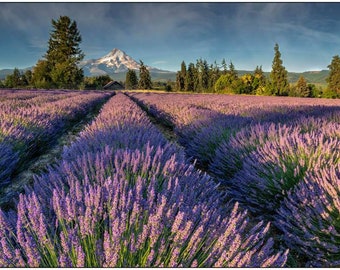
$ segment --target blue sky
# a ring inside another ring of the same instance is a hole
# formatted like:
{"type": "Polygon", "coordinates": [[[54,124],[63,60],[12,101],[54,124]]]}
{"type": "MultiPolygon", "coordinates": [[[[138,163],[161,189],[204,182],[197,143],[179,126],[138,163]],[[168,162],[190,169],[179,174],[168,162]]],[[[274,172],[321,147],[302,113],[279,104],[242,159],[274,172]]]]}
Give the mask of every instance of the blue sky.
{"type": "Polygon", "coordinates": [[[232,61],[236,69],[254,70],[257,65],[262,65],[264,71],[270,71],[274,54],[274,45],[278,42],[284,65],[288,71],[296,72],[326,69],[334,55],[340,54],[340,3],[335,2],[325,3],[308,2],[297,3],[293,2],[279,3],[247,3],[243,2],[235,3],[220,2],[210,3],[173,3],[155,2],[142,3],[112,2],[92,3],[88,2],[82,3],[31,3],[23,2],[21,3],[0,3],[0,69],[17,67],[22,68],[34,65],[46,53],[52,19],[65,15],[76,21],[83,40],[80,47],[86,55],[85,59],[98,58],[106,54],[114,48],[119,48],[138,61],[140,58],[147,65],[174,71],[179,70],[182,60],[188,63],[200,58],[206,59],[210,63],[221,62],[224,57],[228,62],[232,61]]]}

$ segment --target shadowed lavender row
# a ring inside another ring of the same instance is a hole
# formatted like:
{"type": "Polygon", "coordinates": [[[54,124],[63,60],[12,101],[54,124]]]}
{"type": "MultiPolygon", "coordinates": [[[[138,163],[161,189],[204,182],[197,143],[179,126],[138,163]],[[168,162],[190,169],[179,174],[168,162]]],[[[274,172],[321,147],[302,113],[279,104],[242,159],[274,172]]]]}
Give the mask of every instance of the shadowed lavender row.
{"type": "Polygon", "coordinates": [[[10,182],[11,174],[30,158],[48,148],[51,142],[55,141],[64,128],[73,120],[82,115],[86,114],[88,110],[96,104],[108,97],[109,94],[89,92],[75,92],[59,91],[55,92],[41,91],[13,91],[9,92],[2,90],[0,106],[0,156],[2,157],[0,169],[0,187],[10,182]]]}
{"type": "Polygon", "coordinates": [[[63,158],[57,166],[49,169],[48,173],[36,177],[34,186],[26,189],[25,195],[21,195],[17,207],[17,213],[0,211],[0,246],[3,251],[0,255],[0,265],[5,266],[55,267],[59,266],[70,267],[127,267],[136,266],[143,267],[158,266],[171,267],[186,266],[225,266],[235,267],[258,266],[285,266],[288,251],[278,252],[273,249],[273,240],[267,236],[269,225],[262,222],[255,224],[250,222],[246,211],[241,210],[237,203],[223,207],[221,195],[211,178],[201,173],[185,161],[184,154],[180,148],[167,142],[150,122],[145,114],[126,96],[118,94],[105,105],[97,118],[80,135],[79,140],[64,149],[63,158]]]}
{"type": "Polygon", "coordinates": [[[153,109],[153,113],[160,118],[165,117],[172,122],[188,155],[198,159],[198,163],[223,183],[229,195],[258,216],[271,220],[284,233],[284,240],[290,248],[307,257],[307,265],[324,266],[339,266],[338,250],[336,246],[339,242],[340,226],[339,228],[340,209],[336,199],[340,193],[339,185],[340,129],[340,103],[336,100],[316,100],[291,98],[257,97],[246,97],[195,95],[190,98],[185,95],[177,95],[141,94],[132,94],[148,107],[153,109]],[[317,200],[322,195],[322,203],[317,200]]]}

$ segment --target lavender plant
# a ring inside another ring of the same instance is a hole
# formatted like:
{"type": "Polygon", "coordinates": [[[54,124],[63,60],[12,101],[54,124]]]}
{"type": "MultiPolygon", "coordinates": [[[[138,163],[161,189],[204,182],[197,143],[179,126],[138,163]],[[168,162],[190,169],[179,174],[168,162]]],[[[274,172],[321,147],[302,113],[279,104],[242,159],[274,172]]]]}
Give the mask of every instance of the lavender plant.
{"type": "MultiPolygon", "coordinates": [[[[340,162],[325,167],[320,164],[311,171],[307,173],[304,179],[292,190],[288,192],[288,196],[285,198],[277,212],[275,220],[276,225],[284,234],[284,239],[289,247],[309,258],[307,266],[320,267],[340,267],[340,202],[339,198],[340,192],[340,162]]],[[[338,161],[340,154],[338,150],[336,154],[338,161]]]]}
{"type": "Polygon", "coordinates": [[[329,137],[321,131],[302,134],[290,129],[290,134],[285,137],[280,137],[274,141],[268,141],[261,147],[249,154],[243,161],[243,168],[235,176],[231,181],[233,195],[236,199],[245,203],[252,212],[259,213],[271,216],[274,211],[278,209],[282,200],[286,197],[288,192],[304,179],[306,173],[314,169],[317,165],[321,168],[326,168],[331,164],[337,164],[339,161],[339,154],[331,149],[340,149],[340,142],[338,139],[329,137]]]}
{"type": "Polygon", "coordinates": [[[69,92],[65,91],[61,92],[55,92],[38,91],[24,92],[19,91],[15,92],[11,92],[4,96],[4,100],[0,104],[0,143],[5,141],[5,144],[0,144],[0,147],[4,147],[3,151],[5,155],[1,162],[6,162],[0,168],[0,186],[7,182],[12,173],[26,163],[27,159],[32,157],[47,148],[69,123],[77,117],[86,113],[88,109],[110,96],[104,93],[78,92],[69,92]],[[11,158],[11,152],[9,152],[8,147],[12,148],[13,154],[13,158],[11,158]],[[17,98],[10,98],[14,95],[17,98]],[[5,149],[5,145],[9,145],[5,149]]]}

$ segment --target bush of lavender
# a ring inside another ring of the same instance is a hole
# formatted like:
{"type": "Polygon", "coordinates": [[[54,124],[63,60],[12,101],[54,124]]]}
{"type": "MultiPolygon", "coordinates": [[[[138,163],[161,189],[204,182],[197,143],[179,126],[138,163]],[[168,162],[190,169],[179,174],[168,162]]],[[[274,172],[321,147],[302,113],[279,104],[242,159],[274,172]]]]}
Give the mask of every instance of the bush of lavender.
{"type": "Polygon", "coordinates": [[[229,140],[222,141],[216,150],[215,155],[208,170],[214,175],[225,181],[230,180],[236,173],[242,169],[243,165],[243,159],[258,148],[262,147],[267,141],[275,141],[279,138],[284,138],[288,136],[292,133],[299,133],[300,129],[297,127],[293,128],[289,128],[285,125],[270,123],[266,123],[262,124],[255,124],[242,129],[238,132],[231,136],[229,140]]]}
{"type": "Polygon", "coordinates": [[[231,181],[233,195],[240,201],[244,202],[253,212],[272,215],[275,210],[277,209],[289,190],[303,180],[307,172],[312,171],[317,164],[321,168],[326,168],[331,164],[337,164],[339,161],[338,153],[332,149],[340,149],[340,141],[336,138],[327,135],[327,132],[320,131],[300,134],[295,130],[289,129],[290,133],[285,137],[281,137],[277,140],[265,142],[263,146],[252,152],[243,160],[243,168],[235,176],[231,181]]]}
{"type": "Polygon", "coordinates": [[[203,165],[203,167],[208,167],[210,163],[215,160],[215,153],[220,144],[225,141],[229,141],[229,138],[239,129],[243,126],[249,124],[249,119],[236,116],[228,116],[222,115],[217,118],[210,119],[210,124],[200,128],[195,134],[192,138],[182,137],[181,141],[185,148],[188,155],[197,159],[199,164],[203,165]]]}
{"type": "MultiPolygon", "coordinates": [[[[0,167],[0,175],[4,174],[9,175],[26,163],[27,159],[31,158],[40,153],[49,147],[61,133],[65,127],[78,117],[85,114],[91,107],[108,97],[108,94],[103,93],[73,92],[49,92],[45,94],[45,92],[35,91],[33,95],[29,92],[10,92],[0,104],[0,117],[2,121],[0,123],[0,142],[5,140],[16,154],[12,157],[17,161],[15,167],[12,159],[3,159],[9,161],[0,167]],[[18,98],[10,98],[14,96],[18,98]],[[44,95],[39,95],[40,92],[44,95]]],[[[6,149],[0,150],[0,151],[9,152],[6,149]]]]}
{"type": "Polygon", "coordinates": [[[12,147],[10,145],[3,142],[0,142],[0,169],[1,167],[0,174],[0,187],[7,184],[10,180],[10,177],[12,172],[15,168],[19,160],[18,155],[17,153],[13,151],[12,147]]]}
{"type": "MultiPolygon", "coordinates": [[[[332,164],[326,167],[318,166],[312,171],[307,174],[304,180],[299,183],[293,190],[289,191],[288,195],[282,203],[280,208],[277,212],[275,224],[284,234],[284,239],[289,247],[309,258],[307,266],[322,267],[340,267],[340,261],[340,198],[340,163],[338,162],[336,165],[332,164]]],[[[340,154],[338,150],[337,157],[339,161],[340,154]]]]}

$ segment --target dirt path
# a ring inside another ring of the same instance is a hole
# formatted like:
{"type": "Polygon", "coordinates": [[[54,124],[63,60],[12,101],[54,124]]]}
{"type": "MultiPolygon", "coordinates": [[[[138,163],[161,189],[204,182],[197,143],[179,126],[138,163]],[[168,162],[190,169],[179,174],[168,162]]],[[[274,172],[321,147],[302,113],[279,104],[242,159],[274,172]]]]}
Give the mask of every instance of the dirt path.
{"type": "Polygon", "coordinates": [[[5,210],[12,208],[15,206],[20,193],[24,192],[24,188],[25,186],[33,183],[34,175],[43,173],[47,171],[48,166],[54,166],[61,157],[64,146],[71,144],[76,139],[78,135],[84,128],[88,124],[99,114],[101,108],[108,100],[108,98],[94,106],[85,116],[79,118],[71,123],[65,131],[60,135],[51,148],[48,149],[38,156],[32,159],[25,164],[25,167],[20,170],[12,179],[10,184],[0,190],[0,207],[5,210]]]}

